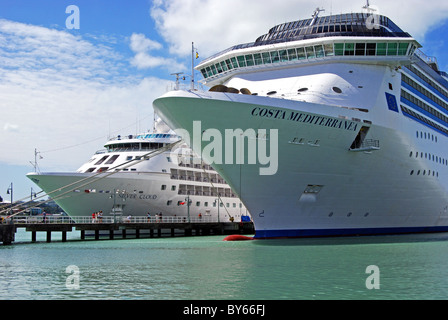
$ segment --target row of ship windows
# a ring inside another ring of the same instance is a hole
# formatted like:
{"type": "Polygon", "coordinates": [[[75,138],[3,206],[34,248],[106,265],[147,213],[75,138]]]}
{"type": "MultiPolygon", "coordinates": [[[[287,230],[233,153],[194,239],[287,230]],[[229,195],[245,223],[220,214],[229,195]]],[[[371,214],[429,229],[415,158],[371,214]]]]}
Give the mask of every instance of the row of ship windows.
{"type": "Polygon", "coordinates": [[[118,143],[110,145],[107,146],[107,150],[108,152],[129,151],[145,151],[156,150],[163,147],[167,145],[166,143],[146,142],[142,142],[140,143],[118,143]]]}
{"type": "MultiPolygon", "coordinates": [[[[298,28],[309,27],[314,19],[314,25],[325,25],[344,24],[349,23],[346,27],[365,24],[366,19],[368,18],[369,14],[365,13],[358,13],[343,14],[319,17],[316,19],[310,18],[310,19],[294,21],[281,24],[274,27],[269,30],[269,34],[279,31],[283,31],[298,28]]],[[[395,32],[397,28],[393,28],[390,24],[388,18],[383,16],[379,16],[376,18],[380,21],[377,21],[378,25],[387,26],[392,29],[393,32],[395,32]]],[[[331,30],[324,29],[324,32],[331,30]]]]}
{"type": "MultiPolygon", "coordinates": [[[[353,214],[352,212],[348,212],[347,215],[347,217],[351,217],[353,214]]],[[[370,213],[368,212],[367,212],[362,216],[367,217],[368,217],[370,213]]],[[[330,212],[328,216],[331,217],[334,215],[334,212],[330,212]]]]}
{"type": "MultiPolygon", "coordinates": [[[[108,155],[101,157],[94,165],[108,164],[112,164],[118,159],[120,155],[114,155],[109,158],[109,155],[108,155]],[[108,159],[107,161],[105,160],[108,159]]],[[[127,156],[126,159],[127,161],[136,160],[150,160],[150,157],[148,156],[134,156],[136,157],[131,156],[127,156]]],[[[168,156],[167,158],[168,162],[171,162],[171,160],[168,156]]],[[[90,163],[96,159],[94,158],[89,161],[90,163]]],[[[138,149],[133,149],[136,150],[140,150],[138,149]]],[[[96,168],[91,168],[94,169],[96,168]]]]}
{"type": "MultiPolygon", "coordinates": [[[[308,26],[295,28],[291,30],[273,32],[263,36],[257,39],[257,42],[261,41],[281,39],[302,36],[306,34],[331,33],[346,32],[354,33],[361,32],[365,32],[365,28],[361,25],[341,24],[333,24],[329,25],[325,25],[313,27],[308,26]]],[[[383,30],[387,30],[383,27],[379,27],[383,30]]]]}
{"type": "MultiPolygon", "coordinates": [[[[433,177],[439,177],[439,173],[435,171],[427,170],[429,171],[423,170],[424,171],[418,170],[416,173],[417,176],[421,174],[424,176],[427,175],[427,176],[431,176],[431,173],[433,177]]],[[[410,174],[411,176],[415,174],[415,170],[411,170],[410,174]]]]}
{"type": "Polygon", "coordinates": [[[445,128],[439,125],[425,117],[424,117],[410,109],[402,105],[400,105],[402,113],[409,116],[414,119],[426,124],[427,125],[435,129],[448,136],[448,129],[445,128]]]}
{"type": "Polygon", "coordinates": [[[411,79],[406,75],[402,73],[402,79],[405,83],[409,85],[425,96],[429,99],[431,100],[448,111],[448,103],[441,99],[423,86],[411,79]]]}
{"type": "MultiPolygon", "coordinates": [[[[190,195],[205,196],[220,197],[235,198],[237,197],[230,188],[213,188],[206,186],[199,186],[180,184],[178,192],[179,195],[190,195]]],[[[165,185],[161,185],[161,190],[166,191],[168,186],[165,185]]],[[[176,191],[176,185],[171,185],[171,191],[176,191]]]]}
{"type": "MultiPolygon", "coordinates": [[[[235,208],[240,207],[238,208],[242,208],[242,203],[239,203],[239,205],[236,204],[238,203],[232,203],[232,207],[235,208]]],[[[181,201],[183,200],[177,202],[177,206],[186,205],[185,201],[181,201]]],[[[195,205],[197,206],[195,207],[200,207],[201,205],[201,201],[196,201],[195,205]]],[[[203,204],[204,207],[209,207],[209,202],[207,201],[206,200],[203,204]]],[[[167,206],[169,206],[173,204],[173,202],[172,200],[168,200],[167,202],[167,206]]],[[[217,201],[215,201],[211,203],[213,207],[217,207],[217,201]]],[[[231,204],[227,202],[225,205],[228,209],[229,208],[231,207],[231,204]]],[[[224,203],[222,202],[220,202],[220,206],[221,208],[224,207],[224,203]]],[[[190,199],[190,206],[192,206],[192,202],[190,199]]]]}
{"type": "Polygon", "coordinates": [[[440,112],[433,108],[429,105],[421,100],[410,94],[404,90],[402,90],[401,93],[401,97],[412,103],[441,120],[444,122],[448,123],[448,116],[440,112]]]}
{"type": "MultiPolygon", "coordinates": [[[[84,192],[89,194],[90,193],[98,193],[113,194],[114,192],[115,191],[105,190],[88,189],[84,190],[84,192]]],[[[242,209],[242,203],[236,204],[238,203],[233,202],[232,205],[233,208],[237,208],[237,206],[242,209]]],[[[123,190],[115,190],[116,193],[121,194],[130,194],[130,193],[127,192],[123,190]]],[[[154,195],[147,195],[146,194],[145,199],[154,199],[157,197],[154,195]]],[[[167,206],[168,206],[172,205],[173,201],[174,200],[168,200],[167,202],[167,206]]],[[[178,201],[177,204],[179,206],[185,204],[185,201],[178,201]]],[[[231,203],[227,202],[226,201],[225,205],[227,208],[231,208],[231,203]]],[[[209,207],[209,202],[205,201],[203,204],[204,207],[209,207]]],[[[201,201],[196,201],[196,207],[200,207],[201,205],[201,201]]],[[[217,201],[215,200],[212,204],[213,208],[217,206],[217,201]]],[[[77,189],[72,192],[79,193],[82,191],[78,189],[77,189]]],[[[220,201],[220,207],[224,207],[224,202],[220,201]]],[[[137,190],[134,190],[131,194],[135,194],[137,193],[137,190]]],[[[143,191],[139,191],[138,193],[142,194],[144,193],[143,191]]],[[[176,186],[172,186],[172,190],[175,189],[176,186]]],[[[191,199],[190,201],[190,206],[191,204],[191,199]]]]}
{"type": "MultiPolygon", "coordinates": [[[[84,193],[91,194],[89,193],[112,194],[120,194],[124,195],[137,194],[137,193],[142,194],[144,193],[144,191],[140,191],[134,190],[130,192],[125,190],[116,189],[112,190],[107,190],[87,189],[83,190],[77,189],[73,190],[74,193],[80,193],[82,190],[84,193]]],[[[155,199],[158,197],[155,195],[144,195],[144,198],[147,199],[155,199]]]]}
{"type": "Polygon", "coordinates": [[[438,138],[432,134],[425,132],[420,131],[416,131],[416,136],[417,138],[431,140],[437,143],[438,142],[438,138]]]}
{"type": "Polygon", "coordinates": [[[321,45],[302,47],[251,54],[236,56],[206,67],[202,68],[201,73],[205,79],[230,70],[244,67],[248,67],[256,65],[271,64],[282,62],[328,57],[339,56],[399,56],[412,55],[416,47],[408,42],[398,43],[328,43],[321,45]]]}
{"type": "MultiPolygon", "coordinates": [[[[420,152],[415,152],[415,158],[419,158],[419,157],[423,159],[424,158],[443,165],[448,166],[448,160],[444,159],[446,158],[439,157],[429,153],[420,152]]],[[[409,155],[411,157],[413,157],[413,151],[411,151],[409,155]]]]}
{"type": "Polygon", "coordinates": [[[407,67],[407,68],[424,81],[434,88],[439,92],[445,97],[448,99],[448,95],[446,90],[445,90],[439,85],[423,73],[421,72],[415,67],[411,65],[412,66],[407,67]]]}
{"type": "MultiPolygon", "coordinates": [[[[179,138],[180,140],[180,136],[169,134],[147,134],[145,135],[137,135],[136,138],[139,139],[157,138],[179,138]]],[[[130,140],[132,137],[133,136],[130,136],[130,140]]]]}

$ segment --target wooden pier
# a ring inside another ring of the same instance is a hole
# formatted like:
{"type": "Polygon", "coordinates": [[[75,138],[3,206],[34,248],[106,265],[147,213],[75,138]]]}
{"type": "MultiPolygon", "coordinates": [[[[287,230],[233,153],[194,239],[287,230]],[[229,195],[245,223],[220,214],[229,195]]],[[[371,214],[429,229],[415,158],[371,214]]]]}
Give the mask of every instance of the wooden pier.
{"type": "Polygon", "coordinates": [[[147,219],[146,217],[136,217],[128,219],[109,217],[105,217],[100,220],[89,217],[77,217],[75,222],[69,217],[55,217],[53,216],[44,218],[40,217],[15,217],[4,220],[0,227],[0,240],[3,244],[8,245],[14,242],[16,232],[18,228],[25,228],[26,232],[31,232],[31,242],[37,242],[37,232],[46,232],[46,242],[52,242],[52,232],[62,232],[62,242],[67,242],[67,233],[77,229],[81,233],[80,240],[86,240],[86,233],[91,234],[93,239],[98,240],[106,238],[112,240],[118,238],[125,239],[131,236],[133,238],[139,238],[145,235],[150,237],[177,236],[221,235],[238,234],[254,234],[253,222],[219,222],[204,218],[187,219],[183,217],[168,217],[147,219]]]}

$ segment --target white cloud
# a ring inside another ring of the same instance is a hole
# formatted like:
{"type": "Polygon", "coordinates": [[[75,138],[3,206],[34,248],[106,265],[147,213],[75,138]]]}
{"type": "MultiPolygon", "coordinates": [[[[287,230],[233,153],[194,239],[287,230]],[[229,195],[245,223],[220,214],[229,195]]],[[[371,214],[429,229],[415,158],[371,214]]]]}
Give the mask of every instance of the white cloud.
{"type": "MultiPolygon", "coordinates": [[[[317,6],[326,10],[321,15],[336,14],[350,12],[361,12],[364,2],[357,0],[352,1],[340,0],[319,0],[315,1],[303,0],[284,0],[275,2],[264,0],[228,0],[224,1],[210,0],[154,0],[150,13],[156,23],[157,29],[167,42],[171,53],[181,56],[189,55],[192,40],[203,58],[237,44],[252,42],[275,25],[290,21],[309,18],[317,6]]],[[[448,0],[434,0],[429,3],[423,0],[377,0],[370,2],[378,7],[381,13],[389,17],[399,26],[420,41],[424,40],[425,33],[448,17],[448,0]]]]}
{"type": "Polygon", "coordinates": [[[130,38],[130,46],[131,50],[136,54],[131,60],[131,64],[139,69],[143,69],[159,67],[163,67],[172,71],[184,70],[185,66],[182,64],[177,62],[175,59],[151,55],[150,51],[162,49],[162,45],[157,42],[147,38],[142,34],[138,34],[134,33],[130,38]]]}
{"type": "Polygon", "coordinates": [[[4,131],[17,132],[19,130],[19,126],[15,124],[11,124],[7,122],[4,126],[4,131]]]}
{"type": "Polygon", "coordinates": [[[60,31],[4,20],[0,20],[0,118],[0,126],[3,130],[0,136],[0,144],[5,152],[0,153],[0,162],[18,165],[29,165],[29,161],[34,159],[34,148],[41,152],[44,159],[40,161],[40,168],[47,171],[75,170],[92,155],[97,149],[101,149],[109,133],[113,134],[132,134],[152,127],[152,101],[166,91],[171,82],[151,77],[143,78],[129,76],[123,73],[127,68],[126,59],[104,43],[86,40],[82,37],[73,35],[66,31],[60,31]]]}
{"type": "Polygon", "coordinates": [[[144,52],[150,50],[156,49],[160,49],[163,47],[162,46],[159,42],[148,39],[143,34],[139,34],[133,33],[130,39],[130,48],[135,52],[144,52]]]}

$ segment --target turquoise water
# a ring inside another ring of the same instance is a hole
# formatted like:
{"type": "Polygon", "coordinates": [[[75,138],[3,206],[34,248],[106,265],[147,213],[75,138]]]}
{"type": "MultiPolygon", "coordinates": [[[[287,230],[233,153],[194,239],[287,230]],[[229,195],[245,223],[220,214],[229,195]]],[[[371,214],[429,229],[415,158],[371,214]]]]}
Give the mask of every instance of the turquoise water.
{"type": "MultiPolygon", "coordinates": [[[[56,232],[52,237],[53,243],[30,243],[30,234],[19,230],[14,245],[0,247],[0,299],[137,299],[178,300],[189,299],[226,300],[357,299],[448,299],[448,234],[387,236],[352,238],[265,240],[234,242],[221,241],[225,236],[214,236],[88,241],[70,241],[63,243],[57,240],[56,232]],[[380,285],[379,289],[367,289],[365,280],[371,275],[365,271],[370,264],[378,267],[376,282],[380,285]],[[68,266],[75,266],[78,270],[79,288],[70,285],[69,277],[75,274],[65,272],[68,266]]],[[[44,236],[37,240],[45,240],[44,236]]]]}

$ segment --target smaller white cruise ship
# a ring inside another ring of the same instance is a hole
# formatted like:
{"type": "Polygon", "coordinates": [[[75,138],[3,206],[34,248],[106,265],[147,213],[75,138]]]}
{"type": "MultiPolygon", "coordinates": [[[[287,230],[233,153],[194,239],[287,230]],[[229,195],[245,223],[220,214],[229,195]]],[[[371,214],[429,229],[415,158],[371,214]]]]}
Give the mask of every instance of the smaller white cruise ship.
{"type": "Polygon", "coordinates": [[[28,177],[54,200],[69,215],[73,218],[90,215],[94,212],[102,211],[104,216],[145,216],[149,213],[152,218],[156,215],[195,218],[201,217],[205,221],[214,221],[221,222],[250,220],[248,211],[226,182],[212,167],[201,161],[194,161],[194,154],[175,134],[161,133],[155,131],[137,135],[118,136],[109,140],[105,145],[105,149],[97,152],[75,172],[29,173],[28,177]]]}

